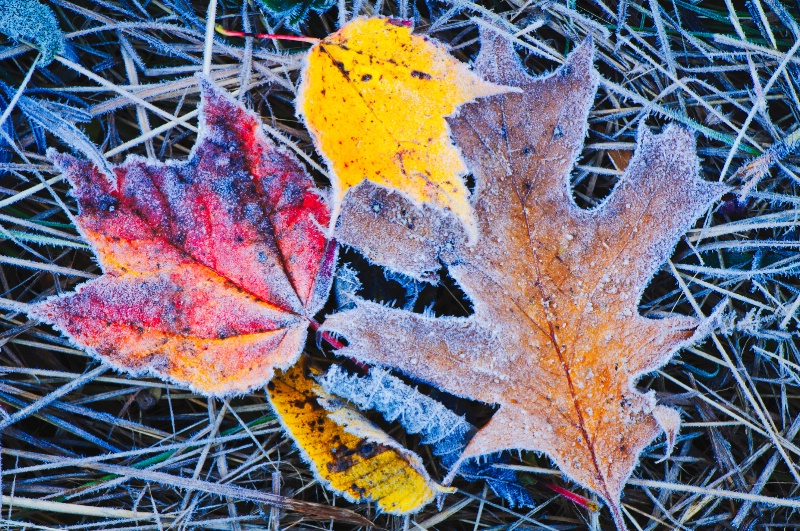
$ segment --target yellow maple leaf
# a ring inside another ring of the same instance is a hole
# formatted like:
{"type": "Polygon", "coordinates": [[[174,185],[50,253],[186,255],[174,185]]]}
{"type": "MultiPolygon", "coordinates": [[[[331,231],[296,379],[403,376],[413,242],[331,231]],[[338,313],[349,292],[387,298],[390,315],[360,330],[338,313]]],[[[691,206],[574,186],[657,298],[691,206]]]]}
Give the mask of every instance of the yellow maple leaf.
{"type": "Polygon", "coordinates": [[[512,89],[484,81],[463,64],[450,56],[442,45],[426,37],[412,34],[411,27],[383,18],[358,18],[316,45],[309,52],[297,99],[298,115],[304,119],[319,151],[326,159],[333,173],[333,192],[334,214],[338,212],[347,190],[366,180],[403,192],[417,205],[425,202],[452,212],[464,225],[472,242],[477,238],[476,226],[463,177],[467,172],[467,167],[459,151],[451,142],[445,116],[452,114],[461,105],[477,98],[506,92],[512,89]]]}
{"type": "Polygon", "coordinates": [[[268,397],[281,422],[294,439],[302,454],[323,484],[354,502],[373,500],[383,513],[400,514],[416,512],[432,500],[438,492],[452,492],[433,481],[425,470],[418,456],[406,449],[342,400],[324,391],[312,377],[314,369],[308,365],[307,359],[302,359],[296,365],[275,377],[268,385],[268,397]]]}

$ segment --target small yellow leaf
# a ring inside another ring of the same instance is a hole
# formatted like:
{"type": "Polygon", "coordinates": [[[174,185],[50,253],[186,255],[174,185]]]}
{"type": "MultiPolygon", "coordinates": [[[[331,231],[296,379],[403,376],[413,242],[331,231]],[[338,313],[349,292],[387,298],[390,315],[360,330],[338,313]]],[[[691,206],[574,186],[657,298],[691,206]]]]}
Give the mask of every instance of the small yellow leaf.
{"type": "Polygon", "coordinates": [[[439,208],[451,210],[464,225],[472,242],[477,238],[476,226],[463,177],[468,169],[459,151],[451,142],[445,117],[451,114],[462,104],[480,97],[506,92],[512,89],[484,81],[463,64],[449,55],[443,46],[426,37],[412,34],[411,28],[384,18],[358,18],[310,49],[297,100],[298,114],[304,119],[319,151],[325,156],[334,175],[333,190],[334,213],[337,213],[347,190],[366,180],[403,192],[417,205],[427,202],[439,208]]]}
{"type": "Polygon", "coordinates": [[[268,395],[273,408],[322,483],[354,502],[374,500],[382,512],[397,514],[416,512],[433,499],[438,491],[449,491],[432,481],[416,455],[400,446],[397,442],[343,401],[325,392],[308,373],[310,369],[303,358],[295,366],[283,373],[279,373],[268,385],[268,395]]]}

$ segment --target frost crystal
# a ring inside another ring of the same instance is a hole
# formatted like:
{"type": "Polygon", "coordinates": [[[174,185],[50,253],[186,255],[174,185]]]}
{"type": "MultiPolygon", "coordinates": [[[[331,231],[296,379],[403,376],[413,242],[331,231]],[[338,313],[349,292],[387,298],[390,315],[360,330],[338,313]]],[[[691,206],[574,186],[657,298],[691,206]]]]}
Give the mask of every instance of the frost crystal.
{"type": "Polygon", "coordinates": [[[38,46],[42,54],[41,65],[46,66],[52,61],[55,55],[62,53],[64,48],[63,35],[53,12],[50,8],[35,0],[0,0],[0,32],[16,40],[30,41],[38,46]]]}
{"type": "MultiPolygon", "coordinates": [[[[341,397],[356,405],[360,410],[377,410],[387,422],[398,421],[409,434],[421,434],[421,444],[432,445],[432,453],[438,457],[445,468],[449,470],[456,464],[465,447],[476,432],[476,428],[462,417],[456,414],[437,401],[427,396],[380,368],[373,368],[367,376],[350,375],[337,366],[333,366],[318,381],[327,392],[341,397]]],[[[460,465],[459,475],[472,480],[484,479],[497,496],[506,499],[510,506],[534,506],[533,501],[512,470],[494,467],[495,464],[507,463],[507,458],[501,454],[494,454],[480,460],[474,459],[460,465]]]]}

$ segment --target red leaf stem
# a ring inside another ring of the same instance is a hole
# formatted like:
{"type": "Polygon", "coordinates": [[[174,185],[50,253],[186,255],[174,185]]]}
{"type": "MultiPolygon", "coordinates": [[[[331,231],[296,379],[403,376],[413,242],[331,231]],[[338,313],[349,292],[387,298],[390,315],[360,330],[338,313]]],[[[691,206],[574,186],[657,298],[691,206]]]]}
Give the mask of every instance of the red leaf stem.
{"type": "Polygon", "coordinates": [[[311,37],[291,35],[257,33],[237,31],[228,30],[219,25],[218,24],[215,28],[217,32],[225,36],[236,37],[252,37],[262,39],[267,39],[282,40],[308,42],[315,44],[321,42],[319,39],[311,37]]]}
{"type": "Polygon", "coordinates": [[[544,482],[542,484],[558,494],[591,511],[596,513],[599,509],[599,505],[597,503],[586,498],[569,490],[552,483],[544,482]]]}

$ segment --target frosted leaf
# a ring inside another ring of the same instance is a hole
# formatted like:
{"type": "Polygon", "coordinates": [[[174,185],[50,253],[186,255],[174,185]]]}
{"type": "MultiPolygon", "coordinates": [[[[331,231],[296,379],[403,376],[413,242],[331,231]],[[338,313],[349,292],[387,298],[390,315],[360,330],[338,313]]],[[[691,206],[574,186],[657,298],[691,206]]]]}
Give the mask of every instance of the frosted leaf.
{"type": "MultiPolygon", "coordinates": [[[[653,393],[639,393],[634,384],[641,375],[664,365],[681,348],[708,333],[708,327],[691,318],[675,316],[657,320],[640,317],[636,306],[646,285],[691,224],[727,187],[700,180],[692,133],[671,125],[657,136],[641,128],[637,148],[615,191],[596,210],[582,210],[573,203],[568,179],[587,133],[587,117],[597,88],[590,41],[579,46],[560,69],[547,76],[532,78],[524,70],[511,46],[501,36],[484,30],[476,69],[493,82],[522,88],[522,93],[503,94],[463,106],[458,115],[449,119],[454,137],[477,179],[472,201],[480,238],[475,246],[451,236],[437,220],[422,220],[424,231],[360,212],[351,222],[372,223],[372,227],[392,226],[389,243],[373,243],[384,234],[370,236],[367,224],[347,229],[360,237],[357,247],[386,266],[422,270],[393,251],[409,241],[429,263],[442,262],[473,304],[474,315],[466,318],[431,317],[358,300],[355,308],[328,317],[323,328],[341,335],[349,344],[338,353],[372,364],[389,365],[458,396],[500,406],[488,424],[471,440],[461,459],[512,449],[545,452],[569,478],[597,493],[609,506],[618,528],[625,528],[619,503],[621,492],[643,449],[666,428],[676,434],[677,418],[659,407],[653,393]]],[[[380,212],[401,213],[408,206],[387,195],[380,212]]]]}
{"type": "Polygon", "coordinates": [[[278,147],[262,133],[260,120],[208,81],[203,81],[200,134],[188,160],[163,163],[134,156],[107,172],[94,160],[84,161],[50,151],[50,155],[72,185],[79,208],[78,223],[83,238],[90,243],[105,274],[70,293],[50,298],[32,308],[31,316],[53,324],[79,346],[108,363],[135,374],[150,373],[187,385],[207,395],[232,395],[263,384],[272,377],[273,369],[289,367],[300,354],[311,318],[328,299],[337,247],[327,240],[321,228],[329,222],[328,208],[299,162],[286,150],[278,147]]]}
{"type": "Polygon", "coordinates": [[[12,39],[26,41],[34,44],[40,49],[42,56],[40,64],[45,67],[52,61],[55,55],[63,53],[64,48],[63,35],[53,11],[48,7],[35,0],[0,0],[0,33],[4,33],[12,39]]]}
{"type": "Polygon", "coordinates": [[[344,400],[327,392],[318,385],[314,379],[320,372],[307,358],[302,358],[293,367],[274,378],[267,386],[267,396],[282,425],[294,440],[302,458],[307,462],[321,484],[352,502],[372,500],[380,511],[392,514],[416,513],[439,493],[452,491],[432,481],[418,455],[406,449],[344,400]]]}
{"type": "MultiPolygon", "coordinates": [[[[461,416],[456,414],[434,399],[427,396],[380,368],[372,368],[367,376],[350,375],[337,366],[332,366],[318,381],[326,392],[342,397],[362,410],[376,410],[389,422],[397,420],[408,433],[421,435],[421,444],[430,445],[433,455],[439,457],[442,465],[449,470],[455,465],[467,444],[476,432],[476,428],[461,416]]],[[[534,506],[533,501],[512,470],[492,466],[508,462],[505,456],[497,454],[484,459],[473,459],[459,466],[459,474],[472,480],[485,480],[496,495],[507,500],[511,507],[520,506],[534,506]]]]}

